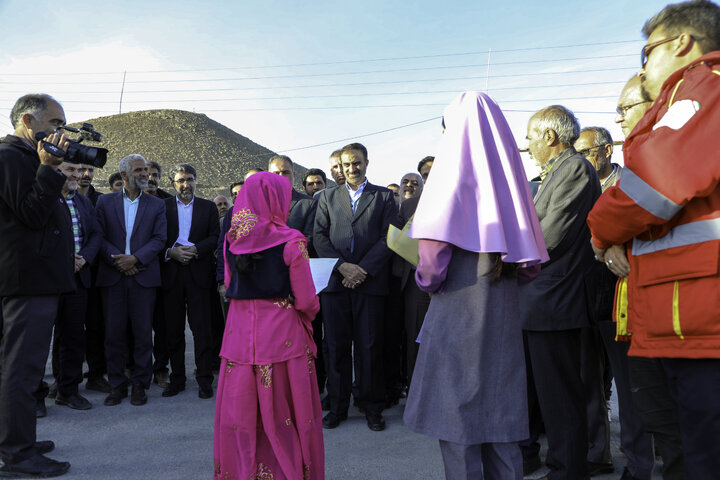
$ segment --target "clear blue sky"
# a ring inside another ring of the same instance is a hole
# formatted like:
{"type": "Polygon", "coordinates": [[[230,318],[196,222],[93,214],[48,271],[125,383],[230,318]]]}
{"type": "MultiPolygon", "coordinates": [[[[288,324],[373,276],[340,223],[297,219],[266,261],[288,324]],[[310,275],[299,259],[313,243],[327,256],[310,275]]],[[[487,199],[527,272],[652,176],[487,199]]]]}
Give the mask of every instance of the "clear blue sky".
{"type": "Polygon", "coordinates": [[[424,156],[434,154],[440,134],[439,119],[368,137],[362,135],[440,117],[445,106],[462,90],[489,90],[506,113],[519,146],[524,146],[525,126],[532,111],[559,102],[574,110],[583,125],[603,125],[621,139],[612,114],[622,84],[637,70],[643,39],[640,32],[643,22],[666,4],[657,0],[588,2],[480,1],[407,2],[285,1],[245,2],[128,1],[73,4],[43,1],[0,0],[3,40],[0,55],[0,131],[10,133],[9,110],[17,97],[32,90],[50,93],[63,103],[69,122],[118,113],[123,72],[127,72],[122,112],[171,107],[205,114],[258,143],[288,155],[303,166],[327,169],[328,153],[355,139],[369,147],[369,180],[382,185],[397,181],[424,156]],[[330,142],[322,147],[296,149],[330,142]]]}

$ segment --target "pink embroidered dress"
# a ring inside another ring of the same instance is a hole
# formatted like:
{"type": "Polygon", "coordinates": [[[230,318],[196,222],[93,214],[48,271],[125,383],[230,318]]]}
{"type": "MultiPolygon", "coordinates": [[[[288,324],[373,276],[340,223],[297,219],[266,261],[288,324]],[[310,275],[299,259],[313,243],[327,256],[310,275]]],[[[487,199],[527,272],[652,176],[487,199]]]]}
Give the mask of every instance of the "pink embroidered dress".
{"type": "MultiPolygon", "coordinates": [[[[247,179],[235,202],[231,226],[224,243],[231,254],[225,256],[225,284],[231,292],[232,262],[236,256],[281,249],[284,263],[288,270],[291,296],[275,298],[231,298],[220,356],[222,360],[217,393],[214,436],[214,479],[271,480],[324,479],[324,451],[319,393],[314,369],[315,345],[313,340],[311,323],[320,308],[311,276],[305,237],[298,231],[286,226],[291,196],[291,185],[286,178],[263,171],[247,179]]],[[[259,268],[252,272],[261,284],[274,284],[282,281],[259,268]]]]}

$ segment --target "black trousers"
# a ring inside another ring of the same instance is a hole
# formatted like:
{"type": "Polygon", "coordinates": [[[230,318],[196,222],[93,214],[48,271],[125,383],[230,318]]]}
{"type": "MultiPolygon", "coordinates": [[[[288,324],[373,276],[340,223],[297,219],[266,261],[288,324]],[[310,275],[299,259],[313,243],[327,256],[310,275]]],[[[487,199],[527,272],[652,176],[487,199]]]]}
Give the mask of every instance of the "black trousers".
{"type": "Polygon", "coordinates": [[[154,359],[152,369],[154,373],[162,372],[167,373],[170,356],[168,348],[166,329],[166,320],[164,310],[164,303],[161,299],[162,291],[158,287],[156,300],[153,315],[153,322],[152,326],[153,332],[153,355],[154,359]]]}
{"type": "Polygon", "coordinates": [[[655,447],[663,460],[663,479],[668,480],[682,480],[686,478],[681,436],[675,402],[671,396],[667,378],[660,360],[640,357],[628,357],[629,379],[632,395],[632,400],[644,429],[653,436],[655,447]]]}
{"type": "Polygon", "coordinates": [[[406,342],[405,346],[407,369],[408,385],[410,384],[418,352],[419,345],[416,341],[423,323],[426,314],[430,304],[430,296],[418,288],[414,276],[415,270],[411,270],[410,278],[407,281],[402,293],[404,301],[404,318],[405,336],[406,342]]]}
{"type": "Polygon", "coordinates": [[[587,461],[595,463],[609,463],[612,459],[610,451],[610,426],[606,401],[604,380],[607,367],[605,350],[597,325],[592,325],[581,329],[581,376],[585,390],[586,412],[588,423],[588,448],[587,461]]]}
{"type": "Polygon", "coordinates": [[[170,356],[171,373],[170,378],[172,382],[182,384],[186,382],[185,356],[185,328],[186,316],[193,335],[195,360],[197,370],[196,379],[199,385],[205,388],[210,388],[213,382],[212,365],[212,344],[211,309],[210,303],[213,293],[212,289],[202,288],[197,286],[188,267],[180,267],[176,276],[170,285],[164,285],[162,294],[165,312],[167,345],[170,356]]]}
{"type": "Polygon", "coordinates": [[[156,295],[156,287],[142,287],[131,277],[123,276],[117,284],[102,289],[105,315],[107,321],[105,347],[109,384],[115,389],[126,383],[125,369],[127,365],[129,336],[132,338],[132,352],[133,360],[132,365],[131,382],[149,389],[152,375],[152,320],[156,295]]]}
{"type": "Polygon", "coordinates": [[[93,286],[88,291],[87,307],[85,325],[85,356],[88,366],[88,378],[95,378],[100,377],[107,372],[105,353],[104,349],[105,335],[105,322],[104,313],[102,305],[102,298],[101,289],[93,286]]]}
{"type": "Polygon", "coordinates": [[[315,360],[315,368],[320,394],[324,391],[326,385],[327,375],[325,364],[325,358],[327,354],[327,346],[325,345],[323,331],[323,321],[322,310],[320,310],[312,322],[313,332],[313,339],[316,345],[317,353],[317,357],[315,360]]]}
{"type": "Polygon", "coordinates": [[[85,334],[85,326],[88,296],[88,292],[76,278],[77,289],[74,293],[63,294],[60,298],[57,318],[55,324],[55,331],[52,354],[53,366],[53,374],[60,394],[67,396],[78,393],[78,386],[82,381],[83,377],[82,372],[86,341],[85,334]]]}
{"type": "Polygon", "coordinates": [[[328,349],[328,356],[326,362],[328,396],[330,400],[330,411],[336,414],[342,414],[348,411],[352,386],[353,351],[356,357],[356,377],[358,389],[358,406],[369,412],[381,413],[385,400],[385,394],[383,368],[383,325],[385,309],[385,296],[370,295],[349,291],[343,292],[321,294],[321,301],[323,314],[325,338],[328,349]]]}
{"type": "Polygon", "coordinates": [[[393,400],[397,400],[401,393],[405,380],[402,375],[403,353],[403,329],[404,325],[403,316],[403,300],[400,289],[400,278],[391,275],[390,284],[390,293],[386,298],[386,308],[383,325],[383,366],[386,394],[393,400]]]}
{"type": "MultiPolygon", "coordinates": [[[[612,369],[615,381],[619,411],[620,431],[620,442],[623,452],[627,458],[627,468],[633,476],[639,478],[650,478],[654,463],[654,455],[651,435],[645,431],[639,414],[633,404],[627,352],[630,346],[629,342],[615,342],[616,323],[612,321],[600,321],[598,325],[612,369]]],[[[671,477],[663,477],[667,480],[671,477]]]]}
{"type": "Polygon", "coordinates": [[[580,373],[580,329],[555,331],[526,331],[528,349],[533,375],[533,379],[546,432],[548,444],[546,464],[551,470],[547,477],[553,480],[585,480],[589,478],[587,468],[588,434],[584,388],[580,373]]]}
{"type": "Polygon", "coordinates": [[[683,447],[686,474],[688,479],[716,478],[720,469],[720,359],[698,359],[664,358],[659,360],[666,376],[670,393],[676,406],[683,447]]]}
{"type": "Polygon", "coordinates": [[[2,298],[2,333],[0,341],[0,456],[5,463],[17,463],[35,455],[34,444],[36,440],[36,392],[44,374],[44,370],[48,355],[53,325],[58,311],[59,295],[19,296],[2,298]]]}

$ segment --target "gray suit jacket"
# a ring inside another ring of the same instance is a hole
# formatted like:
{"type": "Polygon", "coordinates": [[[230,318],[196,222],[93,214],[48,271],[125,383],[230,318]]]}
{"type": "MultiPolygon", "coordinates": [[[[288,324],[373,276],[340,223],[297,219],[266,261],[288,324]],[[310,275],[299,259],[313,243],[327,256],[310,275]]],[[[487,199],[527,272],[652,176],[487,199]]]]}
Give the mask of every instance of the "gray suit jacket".
{"type": "Polygon", "coordinates": [[[532,281],[520,287],[521,311],[525,330],[547,331],[587,327],[595,311],[595,281],[594,268],[596,263],[590,243],[590,233],[586,222],[587,216],[601,192],[600,184],[595,170],[589,162],[571,147],[561,153],[536,194],[534,201],[550,260],[542,265],[540,275],[532,281]]]}
{"type": "MultiPolygon", "coordinates": [[[[349,195],[345,186],[327,188],[318,193],[313,239],[315,249],[319,257],[339,258],[338,265],[347,262],[359,265],[368,272],[368,277],[355,291],[361,293],[377,295],[386,295],[389,289],[390,261],[393,252],[387,247],[386,240],[388,227],[397,218],[397,207],[392,193],[389,189],[368,183],[360,197],[354,216],[349,195]]],[[[338,292],[347,290],[342,285],[342,275],[335,269],[325,292],[338,292]]]]}

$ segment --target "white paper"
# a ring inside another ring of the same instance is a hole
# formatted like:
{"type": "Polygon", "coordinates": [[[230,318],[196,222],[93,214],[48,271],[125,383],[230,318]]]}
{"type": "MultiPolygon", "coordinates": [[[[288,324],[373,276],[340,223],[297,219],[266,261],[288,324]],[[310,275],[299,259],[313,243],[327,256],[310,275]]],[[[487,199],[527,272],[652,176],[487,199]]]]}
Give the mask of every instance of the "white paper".
{"type": "Polygon", "coordinates": [[[313,280],[316,290],[316,294],[319,294],[322,290],[326,288],[329,282],[333,269],[339,258],[310,258],[309,261],[313,280]]]}

